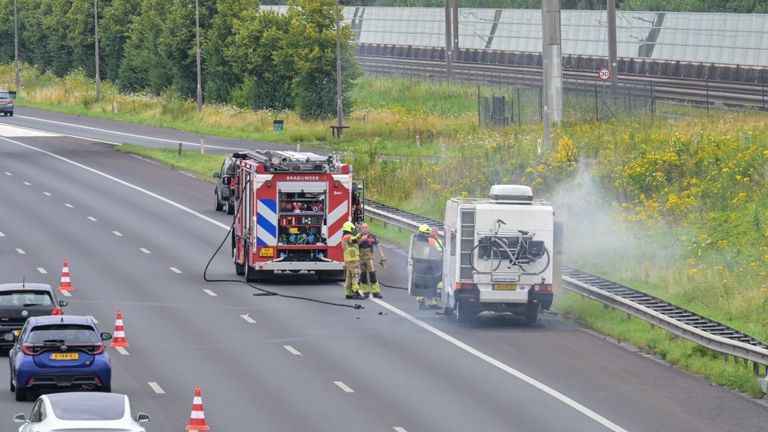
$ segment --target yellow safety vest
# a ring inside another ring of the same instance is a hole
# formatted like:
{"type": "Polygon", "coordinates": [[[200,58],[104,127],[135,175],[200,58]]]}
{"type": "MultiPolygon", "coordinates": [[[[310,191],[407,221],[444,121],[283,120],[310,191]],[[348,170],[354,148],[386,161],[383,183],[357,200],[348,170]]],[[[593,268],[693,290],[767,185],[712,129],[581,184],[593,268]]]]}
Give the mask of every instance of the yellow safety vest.
{"type": "Polygon", "coordinates": [[[344,254],[344,262],[354,262],[360,260],[360,253],[359,249],[357,245],[357,241],[361,236],[360,232],[357,236],[352,236],[352,234],[347,234],[343,235],[342,240],[342,246],[344,254]]]}

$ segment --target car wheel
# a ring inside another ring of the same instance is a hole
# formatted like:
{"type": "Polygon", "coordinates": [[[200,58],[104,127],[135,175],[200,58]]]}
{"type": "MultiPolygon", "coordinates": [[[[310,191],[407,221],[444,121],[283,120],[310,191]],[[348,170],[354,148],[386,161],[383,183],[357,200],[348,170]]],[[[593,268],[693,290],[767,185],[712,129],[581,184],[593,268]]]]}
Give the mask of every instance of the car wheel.
{"type": "Polygon", "coordinates": [[[28,399],[28,389],[17,388],[15,394],[15,400],[18,401],[27,401],[28,399]]]}
{"type": "Polygon", "coordinates": [[[214,198],[215,196],[215,210],[218,211],[222,211],[223,207],[223,203],[219,200],[218,193],[215,193],[214,198]]]}
{"type": "Polygon", "coordinates": [[[13,378],[11,377],[9,380],[9,389],[11,392],[15,392],[16,390],[16,388],[13,382],[13,378]]]}
{"type": "Polygon", "coordinates": [[[102,386],[100,389],[101,392],[110,393],[111,393],[111,385],[104,385],[106,386],[102,386]]]}
{"type": "Polygon", "coordinates": [[[226,214],[231,215],[233,215],[235,212],[235,207],[233,203],[231,201],[227,201],[226,208],[226,214]]]}
{"type": "Polygon", "coordinates": [[[12,112],[8,114],[11,115],[9,116],[13,117],[14,113],[12,112]]]}

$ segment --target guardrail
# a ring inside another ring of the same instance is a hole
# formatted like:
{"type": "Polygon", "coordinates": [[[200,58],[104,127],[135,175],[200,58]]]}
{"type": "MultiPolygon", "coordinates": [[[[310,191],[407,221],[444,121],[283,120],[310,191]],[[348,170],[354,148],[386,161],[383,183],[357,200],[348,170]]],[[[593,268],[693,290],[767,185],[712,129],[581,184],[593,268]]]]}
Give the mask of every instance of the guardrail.
{"type": "MultiPolygon", "coordinates": [[[[754,373],[758,376],[768,374],[768,345],[742,332],[655,297],[625,286],[573,268],[562,268],[562,287],[588,298],[641,319],[709,349],[723,354],[724,361],[728,362],[729,356],[742,360],[747,368],[751,360],[754,373]],[[765,374],[761,370],[761,366],[765,366],[765,374]]],[[[367,216],[406,230],[416,231],[421,224],[427,224],[431,226],[443,226],[441,222],[366,199],[365,206],[367,216]]],[[[768,392],[768,377],[760,380],[763,392],[768,392]]]]}

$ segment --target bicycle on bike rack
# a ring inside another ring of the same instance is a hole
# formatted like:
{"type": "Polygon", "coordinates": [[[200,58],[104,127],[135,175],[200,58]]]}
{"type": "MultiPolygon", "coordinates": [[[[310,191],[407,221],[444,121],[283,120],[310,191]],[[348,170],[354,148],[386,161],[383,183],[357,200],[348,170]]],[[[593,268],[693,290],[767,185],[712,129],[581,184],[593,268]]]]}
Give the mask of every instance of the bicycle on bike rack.
{"type": "Polygon", "coordinates": [[[488,235],[483,236],[473,248],[470,255],[470,263],[474,271],[480,273],[488,273],[487,268],[481,270],[475,261],[477,259],[490,264],[491,272],[496,272],[501,268],[502,264],[506,264],[506,269],[519,268],[521,275],[539,275],[545,272],[550,264],[551,256],[543,241],[539,240],[533,240],[535,234],[522,230],[517,230],[516,232],[502,233],[501,226],[506,224],[503,220],[497,219],[492,225],[488,235]]]}

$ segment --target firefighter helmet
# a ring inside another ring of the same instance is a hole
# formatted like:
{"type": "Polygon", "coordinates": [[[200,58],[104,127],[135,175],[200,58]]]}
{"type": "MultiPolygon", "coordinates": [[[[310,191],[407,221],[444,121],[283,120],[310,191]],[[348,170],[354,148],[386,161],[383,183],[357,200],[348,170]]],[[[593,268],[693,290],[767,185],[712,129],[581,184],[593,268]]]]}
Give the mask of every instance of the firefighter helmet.
{"type": "Polygon", "coordinates": [[[430,234],[431,229],[430,228],[427,224],[422,224],[418,229],[418,233],[427,235],[430,234]]]}
{"type": "Polygon", "coordinates": [[[343,231],[354,232],[355,228],[354,224],[352,222],[348,221],[344,223],[342,229],[343,231]]]}

